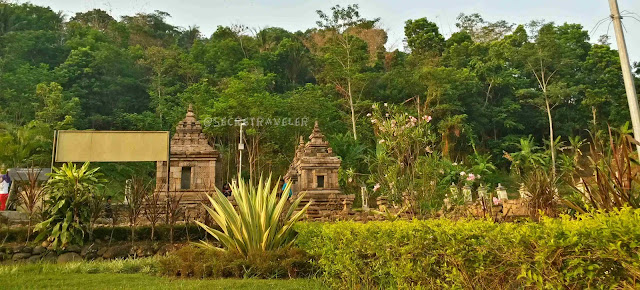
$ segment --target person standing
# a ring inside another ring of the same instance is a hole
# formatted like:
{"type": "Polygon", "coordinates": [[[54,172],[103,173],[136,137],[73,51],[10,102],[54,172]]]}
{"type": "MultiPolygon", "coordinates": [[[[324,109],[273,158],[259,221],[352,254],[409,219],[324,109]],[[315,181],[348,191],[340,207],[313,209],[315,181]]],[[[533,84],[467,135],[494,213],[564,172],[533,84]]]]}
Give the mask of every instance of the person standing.
{"type": "Polygon", "coordinates": [[[11,180],[9,176],[8,172],[5,174],[0,175],[0,210],[3,211],[6,209],[6,205],[9,195],[9,191],[11,183],[11,180]]]}

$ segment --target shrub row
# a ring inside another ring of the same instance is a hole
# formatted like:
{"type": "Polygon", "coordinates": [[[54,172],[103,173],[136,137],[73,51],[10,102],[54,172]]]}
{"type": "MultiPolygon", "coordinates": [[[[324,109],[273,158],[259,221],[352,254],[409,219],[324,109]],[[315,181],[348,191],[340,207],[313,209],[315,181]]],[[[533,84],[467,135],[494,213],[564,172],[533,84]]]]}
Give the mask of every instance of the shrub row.
{"type": "Polygon", "coordinates": [[[296,226],[298,233],[297,246],[314,256],[320,257],[317,263],[328,283],[336,288],[441,288],[494,289],[513,289],[526,287],[579,289],[625,287],[634,288],[640,286],[640,210],[624,209],[618,212],[589,214],[575,218],[563,217],[559,219],[543,218],[541,222],[507,223],[496,223],[485,220],[468,220],[464,221],[436,220],[357,223],[353,222],[325,223],[303,223],[296,226]]]}
{"type": "Polygon", "coordinates": [[[160,272],[165,275],[173,277],[192,278],[258,278],[269,279],[309,277],[316,274],[317,270],[308,254],[301,250],[294,248],[290,248],[261,253],[252,253],[247,258],[236,253],[209,249],[205,249],[193,246],[186,246],[168,256],[159,259],[160,272]]]}
{"type": "MultiPolygon", "coordinates": [[[[93,230],[93,239],[99,239],[105,241],[111,240],[112,242],[127,241],[131,241],[131,228],[127,226],[117,226],[113,227],[98,227],[93,230]]],[[[205,239],[207,234],[202,228],[195,224],[190,224],[186,225],[182,224],[174,226],[174,241],[178,242],[193,241],[197,241],[205,239]]],[[[0,230],[0,242],[26,242],[27,232],[27,227],[13,227],[15,228],[4,229],[0,230]]],[[[154,237],[154,241],[170,241],[170,229],[169,225],[158,225],[155,230],[154,237]]],[[[151,226],[138,226],[135,230],[135,241],[151,241],[151,226]]],[[[33,233],[28,240],[33,241],[38,233],[33,233]]]]}

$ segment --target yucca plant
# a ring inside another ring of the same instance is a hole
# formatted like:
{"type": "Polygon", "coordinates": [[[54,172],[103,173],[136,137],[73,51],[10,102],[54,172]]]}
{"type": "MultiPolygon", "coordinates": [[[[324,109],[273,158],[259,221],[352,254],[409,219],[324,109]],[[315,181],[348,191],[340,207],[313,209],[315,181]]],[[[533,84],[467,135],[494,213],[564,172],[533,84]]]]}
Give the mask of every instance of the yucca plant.
{"type": "MultiPolygon", "coordinates": [[[[216,187],[216,192],[207,196],[212,206],[205,205],[205,208],[215,223],[220,227],[221,231],[212,228],[200,222],[196,222],[205,230],[221,243],[222,249],[202,240],[199,244],[204,247],[228,251],[235,251],[245,256],[254,253],[269,251],[290,246],[295,238],[295,233],[291,227],[304,215],[311,202],[306,205],[299,211],[295,212],[304,195],[300,194],[286,209],[288,194],[278,195],[278,185],[272,186],[271,177],[264,180],[261,176],[257,185],[247,184],[242,180],[232,182],[231,187],[237,205],[237,209],[231,203],[216,187]]],[[[283,192],[289,192],[291,184],[287,184],[283,192]]]]}

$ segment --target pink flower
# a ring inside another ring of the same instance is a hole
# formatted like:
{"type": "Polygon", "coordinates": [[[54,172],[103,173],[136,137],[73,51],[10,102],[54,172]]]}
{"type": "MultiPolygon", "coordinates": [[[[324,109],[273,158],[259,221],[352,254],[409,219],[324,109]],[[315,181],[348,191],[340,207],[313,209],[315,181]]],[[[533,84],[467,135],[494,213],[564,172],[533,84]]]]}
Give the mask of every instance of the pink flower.
{"type": "Polygon", "coordinates": [[[378,183],[374,185],[373,190],[374,192],[378,190],[380,188],[380,184],[378,183]]]}
{"type": "Polygon", "coordinates": [[[389,113],[386,113],[385,116],[388,117],[390,116],[389,113]]]}
{"type": "Polygon", "coordinates": [[[432,118],[431,116],[427,116],[427,120],[426,118],[427,122],[429,122],[433,119],[432,118]]]}
{"type": "Polygon", "coordinates": [[[494,205],[498,205],[500,204],[500,200],[496,197],[494,195],[493,199],[493,203],[494,205]]]}
{"type": "Polygon", "coordinates": [[[475,175],[472,173],[470,173],[467,178],[467,181],[474,181],[475,179],[475,175]]]}

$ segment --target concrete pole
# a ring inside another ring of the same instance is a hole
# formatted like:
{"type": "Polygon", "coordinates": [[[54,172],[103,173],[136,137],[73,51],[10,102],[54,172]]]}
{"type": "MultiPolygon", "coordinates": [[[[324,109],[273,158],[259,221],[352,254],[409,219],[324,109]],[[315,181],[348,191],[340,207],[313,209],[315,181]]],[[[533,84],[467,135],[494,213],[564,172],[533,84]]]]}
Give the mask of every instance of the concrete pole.
{"type": "MultiPolygon", "coordinates": [[[[621,20],[622,18],[619,11],[617,0],[609,0],[611,15],[615,32],[619,55],[628,102],[631,118],[633,128],[634,138],[639,141],[640,137],[640,112],[638,106],[637,94],[636,94],[634,82],[634,77],[632,73],[622,26],[621,20]]],[[[640,159],[640,145],[636,145],[638,153],[640,159]]]]}

